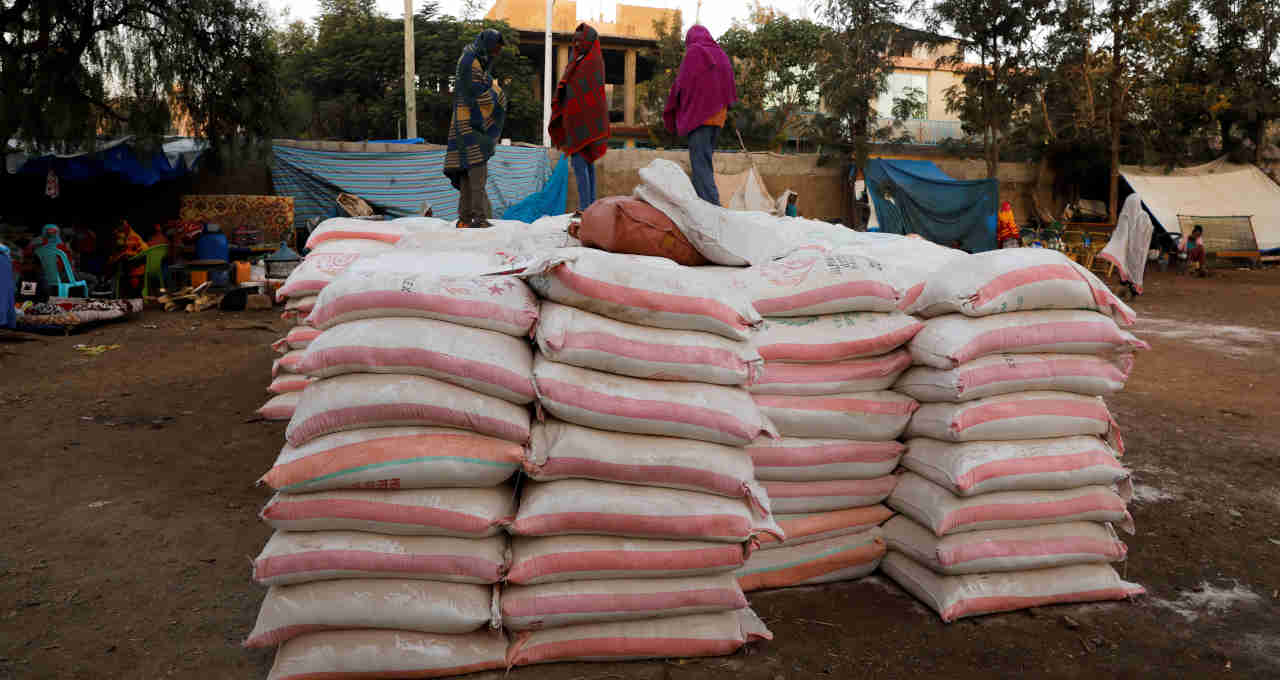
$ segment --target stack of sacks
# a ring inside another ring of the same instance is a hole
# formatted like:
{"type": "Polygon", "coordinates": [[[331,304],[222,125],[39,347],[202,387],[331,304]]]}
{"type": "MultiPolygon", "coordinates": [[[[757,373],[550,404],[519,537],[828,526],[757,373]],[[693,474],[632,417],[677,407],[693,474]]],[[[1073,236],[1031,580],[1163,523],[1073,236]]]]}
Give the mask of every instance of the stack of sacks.
{"type": "MultiPolygon", "coordinates": [[[[324,221],[311,233],[306,244],[309,252],[276,293],[287,302],[281,318],[298,324],[271,346],[288,359],[290,354],[302,350],[319,335],[319,331],[304,321],[315,305],[316,298],[325,287],[356,261],[390,251],[405,234],[444,231],[451,226],[446,222],[432,218],[414,217],[386,221],[349,218],[332,218],[324,221]]],[[[297,360],[283,360],[273,366],[272,381],[267,390],[273,396],[258,412],[263,418],[271,420],[288,420],[296,407],[298,395],[292,393],[301,391],[309,381],[294,369],[297,360]]]]}
{"type": "Polygon", "coordinates": [[[535,426],[524,467],[528,477],[512,532],[512,561],[501,603],[504,625],[516,635],[507,658],[511,666],[557,661],[707,656],[732,653],[749,640],[770,635],[751,610],[733,575],[759,533],[781,534],[769,517],[768,498],[755,484],[750,458],[742,448],[770,428],[742,386],[761,361],[745,339],[758,320],[746,298],[717,291],[695,271],[664,260],[573,248],[539,259],[523,274],[544,299],[535,337],[539,350],[532,369],[540,408],[550,416],[535,426]]]}
{"type": "Polygon", "coordinates": [[[277,530],[254,564],[255,580],[271,587],[247,646],[281,645],[270,678],[431,677],[504,667],[508,645],[498,626],[496,585],[506,571],[508,542],[503,529],[515,516],[515,489],[508,480],[519,468],[530,432],[533,352],[526,338],[537,316],[537,299],[521,280],[504,276],[434,277],[420,271],[372,273],[348,270],[321,291],[309,321],[323,332],[304,349],[296,370],[316,380],[306,387],[286,432],[287,444],[263,481],[278,492],[262,511],[262,518],[277,530]]]}
{"type": "Polygon", "coordinates": [[[875,570],[886,549],[878,527],[893,514],[881,503],[893,489],[897,479],[893,474],[904,449],[897,440],[918,404],[911,398],[888,390],[912,361],[903,347],[922,327],[919,321],[898,311],[899,289],[879,261],[864,257],[807,250],[747,271],[742,278],[752,290],[755,308],[766,317],[764,328],[752,341],[765,361],[763,372],[748,386],[755,402],[784,437],[777,440],[758,440],[749,447],[757,476],[767,491],[787,540],[764,544],[738,573],[744,591],[860,578],[875,570]]]}
{"type": "Polygon", "coordinates": [[[890,551],[881,568],[894,580],[936,610],[944,620],[1055,603],[1119,599],[1142,593],[1142,587],[1121,580],[1108,563],[1124,559],[1126,550],[1111,525],[1134,530],[1126,507],[1129,475],[1117,459],[1124,449],[1102,396],[1122,389],[1133,362],[1132,351],[1146,346],[1116,324],[1132,324],[1135,315],[1090,273],[1053,250],[1011,249],[975,255],[929,278],[910,310],[930,319],[908,347],[917,366],[903,374],[894,388],[923,403],[908,425],[903,477],[887,503],[901,514],[883,527],[890,551]]]}

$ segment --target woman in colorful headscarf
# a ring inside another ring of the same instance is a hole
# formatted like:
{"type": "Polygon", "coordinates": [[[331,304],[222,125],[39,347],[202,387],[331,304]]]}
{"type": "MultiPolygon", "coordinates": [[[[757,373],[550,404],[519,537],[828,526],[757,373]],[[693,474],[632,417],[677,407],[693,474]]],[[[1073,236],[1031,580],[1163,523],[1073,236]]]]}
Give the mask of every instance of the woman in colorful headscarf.
{"type": "Polygon", "coordinates": [[[507,96],[491,74],[493,65],[505,42],[500,32],[487,28],[477,36],[474,42],[466,47],[458,61],[455,75],[453,116],[449,128],[444,173],[460,193],[458,209],[459,217],[458,227],[489,227],[490,205],[486,195],[487,163],[494,153],[501,136],[507,103],[507,96]]]}
{"type": "Polygon", "coordinates": [[[145,274],[145,262],[139,262],[131,265],[129,260],[143,252],[147,248],[146,243],[138,233],[134,231],[127,221],[121,219],[115,231],[115,247],[109,259],[107,264],[118,266],[122,277],[122,283],[127,284],[127,291],[140,291],[142,284],[142,279],[145,274]]]}
{"type": "Polygon", "coordinates": [[[686,52],[664,109],[664,123],[668,131],[688,137],[693,186],[699,197],[716,205],[720,205],[718,191],[715,182],[712,156],[718,135],[727,120],[727,110],[737,99],[733,67],[728,57],[703,26],[695,25],[687,33],[685,42],[686,52]]]}
{"type": "Polygon", "coordinates": [[[1012,248],[1021,247],[1020,230],[1016,222],[1010,203],[1006,201],[1002,203],[997,218],[997,241],[1000,248],[1012,248]]]}
{"type": "Polygon", "coordinates": [[[570,157],[577,184],[579,213],[590,206],[596,199],[596,181],[594,162],[605,155],[611,130],[608,115],[608,102],[605,95],[605,69],[597,31],[586,23],[581,23],[574,33],[573,50],[567,67],[558,85],[552,103],[552,113],[548,131],[553,144],[570,157]]]}

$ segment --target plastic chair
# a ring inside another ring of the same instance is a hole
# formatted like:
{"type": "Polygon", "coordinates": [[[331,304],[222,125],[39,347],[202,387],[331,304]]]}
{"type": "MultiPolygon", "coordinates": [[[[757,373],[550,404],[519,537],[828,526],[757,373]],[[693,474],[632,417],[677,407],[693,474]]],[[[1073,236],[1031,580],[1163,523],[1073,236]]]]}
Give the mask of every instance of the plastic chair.
{"type": "Polygon", "coordinates": [[[158,244],[147,248],[140,253],[128,259],[117,273],[114,282],[114,288],[116,296],[120,296],[120,284],[124,270],[145,262],[145,270],[141,294],[145,297],[153,296],[152,282],[153,278],[159,281],[159,289],[163,291],[166,287],[164,268],[164,262],[169,254],[169,244],[158,244]]]}
{"type": "Polygon", "coordinates": [[[74,278],[74,273],[71,263],[64,252],[53,243],[48,243],[35,249],[35,253],[40,260],[46,283],[52,289],[56,289],[58,297],[70,297],[70,291],[77,288],[82,289],[84,298],[89,296],[89,288],[87,282],[74,278]],[[67,279],[63,280],[63,271],[67,272],[67,279]]]}

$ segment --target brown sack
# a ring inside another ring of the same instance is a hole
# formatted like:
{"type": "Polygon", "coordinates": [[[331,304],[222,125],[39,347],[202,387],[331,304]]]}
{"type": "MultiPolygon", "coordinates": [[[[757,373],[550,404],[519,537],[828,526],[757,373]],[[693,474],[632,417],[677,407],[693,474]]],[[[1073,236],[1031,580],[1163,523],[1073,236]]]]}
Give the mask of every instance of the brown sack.
{"type": "Polygon", "coordinates": [[[630,197],[616,196],[597,200],[583,214],[580,225],[571,225],[570,233],[581,240],[584,245],[616,253],[665,257],[685,266],[697,266],[709,264],[708,260],[697,251],[687,238],[663,212],[643,201],[630,197]]]}

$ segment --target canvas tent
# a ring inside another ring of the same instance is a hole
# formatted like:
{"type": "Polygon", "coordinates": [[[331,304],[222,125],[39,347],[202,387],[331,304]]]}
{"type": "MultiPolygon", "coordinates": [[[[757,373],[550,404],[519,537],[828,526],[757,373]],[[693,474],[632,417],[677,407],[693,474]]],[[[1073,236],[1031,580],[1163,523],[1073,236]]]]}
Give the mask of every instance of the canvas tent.
{"type": "Polygon", "coordinates": [[[996,248],[995,224],[998,207],[998,181],[994,179],[972,180],[957,180],[946,175],[931,161],[871,158],[864,171],[867,188],[881,232],[902,234],[918,234],[936,243],[949,246],[958,240],[969,252],[982,252],[996,248]]]}
{"type": "Polygon", "coordinates": [[[1258,249],[1265,254],[1280,252],[1280,186],[1255,166],[1228,163],[1221,159],[1208,164],[1166,172],[1159,168],[1145,168],[1138,166],[1121,166],[1121,174],[1132,189],[1140,195],[1144,204],[1160,227],[1167,231],[1189,233],[1194,220],[1181,220],[1189,226],[1180,225],[1179,215],[1226,218],[1250,217],[1258,249]]]}
{"type": "Polygon", "coordinates": [[[757,211],[775,214],[780,214],[777,209],[777,202],[769,192],[753,163],[747,171],[731,175],[716,173],[715,180],[722,206],[731,210],[746,211],[757,211]]]}

